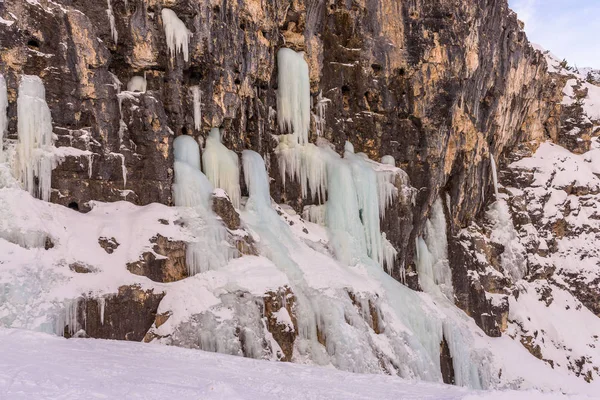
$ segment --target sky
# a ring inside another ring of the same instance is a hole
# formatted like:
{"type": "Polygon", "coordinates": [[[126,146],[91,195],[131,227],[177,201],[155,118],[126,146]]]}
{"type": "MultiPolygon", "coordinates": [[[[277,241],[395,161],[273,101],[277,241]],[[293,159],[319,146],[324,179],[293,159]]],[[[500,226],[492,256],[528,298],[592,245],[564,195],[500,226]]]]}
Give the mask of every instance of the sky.
{"type": "Polygon", "coordinates": [[[600,69],[600,0],[508,0],[511,7],[525,24],[525,30],[530,41],[540,45],[560,58],[566,58],[569,64],[579,67],[591,67],[600,69]]]}

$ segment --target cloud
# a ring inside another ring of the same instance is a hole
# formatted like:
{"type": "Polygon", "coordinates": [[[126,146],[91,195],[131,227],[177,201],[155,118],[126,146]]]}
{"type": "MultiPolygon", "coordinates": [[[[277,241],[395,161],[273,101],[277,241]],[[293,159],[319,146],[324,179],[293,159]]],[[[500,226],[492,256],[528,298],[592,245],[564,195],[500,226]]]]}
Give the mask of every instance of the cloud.
{"type": "Polygon", "coordinates": [[[528,29],[529,30],[534,28],[530,25],[535,25],[535,16],[539,0],[512,0],[511,3],[511,7],[517,14],[520,20],[523,21],[528,29]]]}
{"type": "Polygon", "coordinates": [[[518,14],[518,18],[525,23],[525,30],[530,40],[555,53],[558,57],[567,59],[570,64],[600,68],[600,41],[595,39],[600,31],[600,23],[596,16],[600,14],[600,2],[596,0],[579,0],[575,1],[563,0],[509,0],[511,8],[518,14]]]}

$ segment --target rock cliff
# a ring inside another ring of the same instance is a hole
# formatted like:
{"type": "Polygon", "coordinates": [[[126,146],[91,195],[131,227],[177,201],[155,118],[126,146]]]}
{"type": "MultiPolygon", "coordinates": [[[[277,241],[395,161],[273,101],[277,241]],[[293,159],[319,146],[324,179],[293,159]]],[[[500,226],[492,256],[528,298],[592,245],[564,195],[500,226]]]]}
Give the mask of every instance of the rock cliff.
{"type": "MultiPolygon", "coordinates": [[[[511,336],[545,363],[561,363],[589,381],[598,375],[599,360],[581,348],[572,355],[541,346],[544,321],[533,322],[517,311],[530,293],[567,292],[598,316],[598,273],[562,268],[551,254],[570,254],[560,239],[582,233],[594,235],[593,222],[578,225],[567,218],[586,207],[591,222],[598,188],[589,182],[559,184],[540,182],[538,164],[524,164],[547,139],[579,155],[594,148],[594,118],[585,118],[584,100],[596,86],[552,69],[553,61],[530,45],[519,21],[504,0],[358,0],[354,1],[320,0],[226,1],[204,0],[25,0],[0,3],[0,72],[7,82],[8,108],[7,150],[18,139],[17,93],[21,75],[38,75],[45,85],[58,157],[52,173],[51,202],[85,213],[94,209],[94,202],[126,201],[142,207],[155,202],[172,207],[174,170],[173,139],[188,134],[203,145],[212,127],[222,128],[224,145],[238,154],[253,149],[265,159],[273,201],[282,205],[277,211],[290,227],[311,236],[315,229],[298,217],[317,201],[302,194],[299,183],[284,177],[276,151],[282,131],[277,123],[277,50],[286,47],[303,52],[309,68],[311,107],[309,141],[326,140],[341,155],[347,140],[373,161],[389,155],[406,174],[393,183],[399,195],[381,218],[381,229],[397,253],[386,272],[414,291],[425,290],[415,243],[421,238],[433,237],[434,204],[441,204],[453,295],[451,299],[488,337],[511,336]],[[172,10],[189,31],[187,53],[170,49],[165,33],[165,9],[172,10]],[[544,217],[541,210],[558,195],[562,199],[556,215],[544,217]],[[492,168],[498,163],[502,198],[495,198],[492,168]],[[562,90],[569,81],[573,101],[565,105],[562,90]],[[564,202],[564,196],[577,196],[578,205],[564,202]],[[510,224],[510,240],[499,234],[510,224]]],[[[302,361],[305,353],[298,331],[297,313],[306,293],[294,293],[286,279],[280,279],[267,291],[231,290],[213,313],[178,314],[176,303],[183,300],[191,283],[181,284],[179,296],[169,293],[169,282],[192,282],[185,267],[185,248],[191,237],[172,231],[187,224],[168,213],[166,219],[146,233],[147,243],[123,261],[122,268],[135,274],[109,290],[114,296],[97,297],[91,283],[76,307],[77,327],[87,318],[87,336],[156,341],[247,356],[302,361]],[[236,338],[225,347],[207,341],[202,329],[236,338]],[[109,329],[96,307],[108,307],[109,329]],[[220,316],[230,313],[233,322],[219,325],[220,316]],[[129,325],[118,322],[120,309],[129,325]]],[[[380,337],[387,327],[376,294],[362,297],[346,290],[340,311],[348,324],[380,337]]],[[[266,255],[256,234],[223,196],[212,202],[236,254],[266,255]]],[[[333,365],[349,370],[400,373],[403,369],[375,338],[371,346],[376,350],[369,367],[345,364],[331,355],[343,345],[328,338],[345,332],[318,322],[314,336],[330,355],[333,365]]],[[[435,345],[442,371],[431,377],[449,383],[470,384],[455,355],[458,351],[446,327],[435,345]]],[[[589,260],[592,249],[576,249],[578,256],[589,260]]],[[[249,195],[244,179],[240,179],[243,198],[249,195]]],[[[323,251],[323,242],[310,245],[323,251]]]]}

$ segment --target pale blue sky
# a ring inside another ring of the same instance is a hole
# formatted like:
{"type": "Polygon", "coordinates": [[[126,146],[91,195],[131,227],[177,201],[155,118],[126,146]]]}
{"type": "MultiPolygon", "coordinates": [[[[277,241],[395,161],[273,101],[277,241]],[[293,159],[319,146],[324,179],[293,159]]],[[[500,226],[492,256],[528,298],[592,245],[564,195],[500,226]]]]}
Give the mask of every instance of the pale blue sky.
{"type": "Polygon", "coordinates": [[[570,65],[576,65],[580,67],[592,67],[600,69],[600,0],[508,0],[512,9],[516,11],[520,18],[525,24],[525,30],[531,42],[536,43],[549,50],[561,59],[566,58],[570,65]]]}

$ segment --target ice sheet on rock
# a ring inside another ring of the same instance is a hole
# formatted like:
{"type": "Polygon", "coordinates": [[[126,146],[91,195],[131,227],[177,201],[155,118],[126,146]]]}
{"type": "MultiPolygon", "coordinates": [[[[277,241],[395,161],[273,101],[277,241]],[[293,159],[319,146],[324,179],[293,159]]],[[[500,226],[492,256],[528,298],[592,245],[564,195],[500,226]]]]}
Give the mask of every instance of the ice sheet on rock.
{"type": "Polygon", "coordinates": [[[53,153],[54,143],[50,110],[45,99],[45,89],[40,77],[25,75],[21,78],[17,102],[18,120],[18,139],[14,169],[15,175],[25,189],[33,195],[46,201],[50,199],[51,185],[51,177],[54,161],[53,153]]]}
{"type": "Polygon", "coordinates": [[[127,91],[132,92],[136,92],[145,93],[147,87],[146,74],[144,71],[144,76],[133,76],[129,81],[127,84],[127,91]]]}
{"type": "Polygon", "coordinates": [[[112,5],[111,0],[107,0],[107,14],[109,21],[111,32],[112,38],[115,44],[115,46],[118,42],[118,32],[116,28],[115,18],[112,5]]]}
{"type": "Polygon", "coordinates": [[[494,188],[495,200],[499,200],[498,183],[497,171],[495,159],[494,158],[492,154],[490,157],[490,162],[492,173],[493,184],[494,188]]]}
{"type": "Polygon", "coordinates": [[[0,73],[0,163],[4,161],[3,156],[3,141],[4,135],[8,128],[8,102],[7,85],[4,76],[0,73]]]}
{"type": "Polygon", "coordinates": [[[215,188],[220,188],[225,190],[229,196],[235,208],[240,208],[240,203],[241,193],[239,181],[240,177],[238,156],[235,152],[228,149],[221,143],[221,134],[218,128],[212,128],[208,136],[203,154],[202,162],[204,173],[215,188]]]}
{"type": "Polygon", "coordinates": [[[201,112],[201,94],[200,87],[196,85],[189,88],[192,94],[192,98],[194,123],[195,129],[199,131],[201,128],[202,123],[201,112]]]}
{"type": "Polygon", "coordinates": [[[501,256],[501,263],[503,268],[511,277],[515,282],[523,278],[527,272],[526,251],[524,247],[518,240],[518,234],[514,227],[509,207],[506,200],[502,199],[495,202],[490,208],[487,213],[487,218],[494,223],[490,239],[495,242],[504,245],[504,251],[501,256]]]}
{"type": "Polygon", "coordinates": [[[295,143],[302,144],[308,143],[308,135],[310,127],[310,82],[308,65],[305,60],[303,52],[297,52],[288,48],[282,48],[277,52],[278,72],[277,115],[280,132],[292,134],[295,143]]]}
{"type": "Polygon", "coordinates": [[[439,291],[445,295],[447,299],[453,302],[454,298],[452,279],[452,272],[450,268],[448,257],[448,247],[446,218],[444,212],[442,200],[438,197],[431,210],[430,218],[426,222],[424,233],[425,238],[419,236],[416,240],[416,265],[419,278],[419,282],[424,291],[430,293],[435,293],[439,291]]]}
{"type": "Polygon", "coordinates": [[[183,22],[178,17],[174,11],[168,8],[163,8],[161,13],[166,40],[170,56],[175,58],[177,53],[181,52],[185,61],[189,61],[189,42],[191,34],[183,22]]]}

